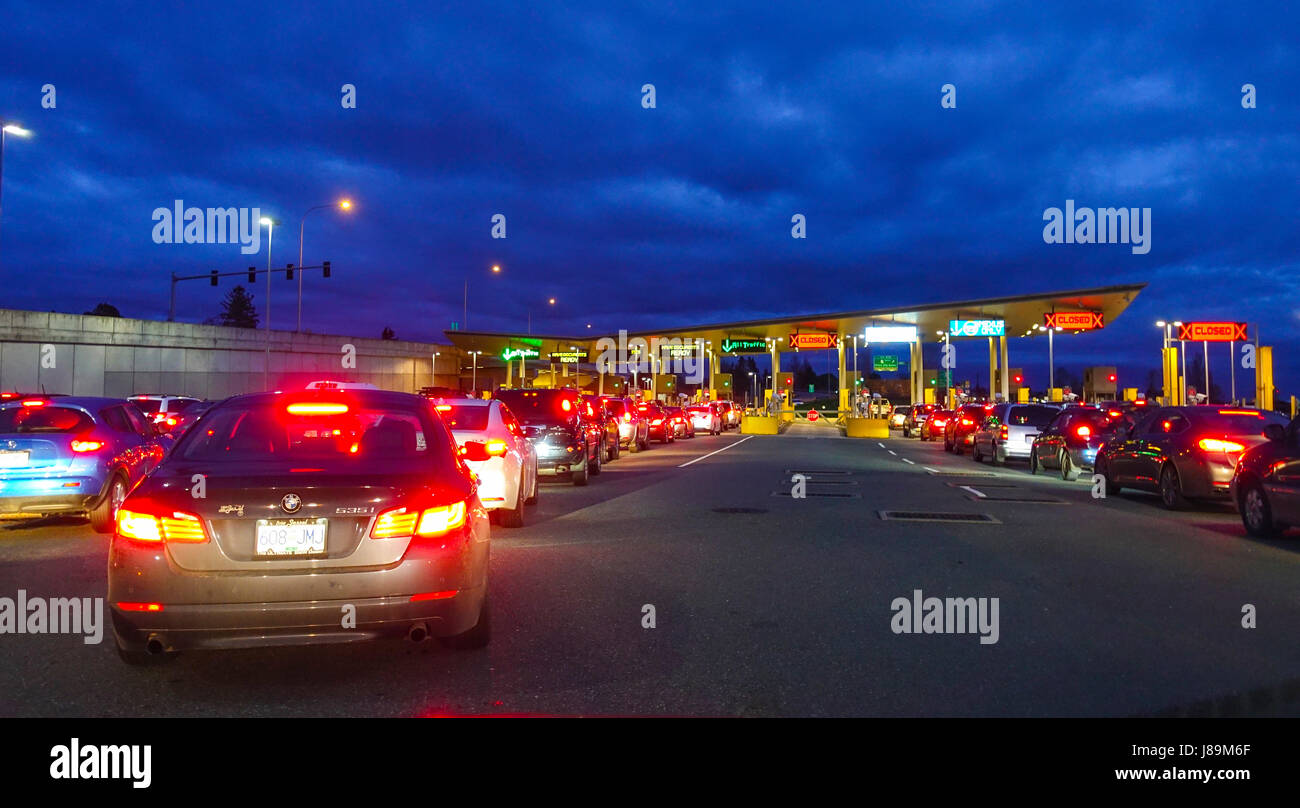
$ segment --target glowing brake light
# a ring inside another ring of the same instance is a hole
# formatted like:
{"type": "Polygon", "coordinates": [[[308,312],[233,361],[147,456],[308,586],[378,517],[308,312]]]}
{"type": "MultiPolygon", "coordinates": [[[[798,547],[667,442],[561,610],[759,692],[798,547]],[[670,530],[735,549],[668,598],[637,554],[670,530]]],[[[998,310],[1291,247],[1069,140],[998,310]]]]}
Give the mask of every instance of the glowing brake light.
{"type": "Polygon", "coordinates": [[[1203,450],[1207,452],[1224,453],[1239,453],[1245,450],[1245,446],[1237,442],[1215,439],[1205,438],[1198,441],[1198,446],[1203,450]]]}
{"type": "Polygon", "coordinates": [[[1075,431],[1077,436],[1081,438],[1088,438],[1091,434],[1091,430],[1089,426],[1085,425],[1079,425],[1075,431]]]}
{"type": "Polygon", "coordinates": [[[561,402],[561,407],[564,412],[569,412],[573,409],[571,401],[567,399],[563,399],[561,402]]]}
{"type": "Polygon", "coordinates": [[[73,452],[80,453],[92,452],[97,451],[105,445],[103,441],[87,440],[73,440],[71,443],[71,448],[73,452]]]}
{"type": "Polygon", "coordinates": [[[653,425],[660,425],[663,423],[663,419],[655,419],[650,423],[653,425]]]}
{"type": "Polygon", "coordinates": [[[444,404],[440,404],[435,406],[435,410],[439,412],[446,412],[452,409],[451,405],[444,404]]]}
{"type": "Polygon", "coordinates": [[[1263,416],[1258,411],[1248,410],[1219,409],[1217,414],[1224,415],[1241,415],[1254,416],[1262,419],[1263,416]]]}
{"type": "Polygon", "coordinates": [[[160,603],[128,602],[118,602],[116,605],[118,609],[122,611],[145,612],[160,612],[164,611],[164,605],[160,603]]]}
{"type": "Polygon", "coordinates": [[[371,531],[371,538],[435,537],[466,525],[466,501],[459,501],[450,505],[428,508],[421,511],[409,510],[405,507],[394,508],[379,514],[371,531]]]}
{"type": "Polygon", "coordinates": [[[624,422],[630,422],[631,418],[630,413],[624,412],[623,417],[624,422]]]}
{"type": "Polygon", "coordinates": [[[485,445],[486,453],[490,456],[504,456],[508,449],[506,442],[502,440],[488,440],[485,445]]]}
{"type": "Polygon", "coordinates": [[[28,400],[23,400],[20,404],[24,407],[39,407],[44,406],[48,403],[44,400],[34,399],[30,399],[28,400]]]}
{"type": "Polygon", "coordinates": [[[116,517],[117,535],[135,541],[155,543],[160,542],[203,543],[208,541],[202,522],[198,516],[186,512],[174,511],[170,515],[160,516],[119,508],[116,517]]]}
{"type": "Polygon", "coordinates": [[[347,413],[349,409],[348,405],[343,403],[325,403],[299,402],[287,405],[287,412],[292,415],[335,415],[347,413]]]}

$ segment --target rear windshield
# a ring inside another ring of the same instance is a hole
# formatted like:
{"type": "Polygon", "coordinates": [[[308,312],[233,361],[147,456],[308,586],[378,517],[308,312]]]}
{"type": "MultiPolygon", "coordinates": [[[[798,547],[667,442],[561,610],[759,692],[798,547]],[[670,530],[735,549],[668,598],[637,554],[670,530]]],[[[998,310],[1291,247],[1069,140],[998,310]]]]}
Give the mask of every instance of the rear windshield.
{"type": "Polygon", "coordinates": [[[171,413],[182,412],[200,402],[196,399],[180,399],[169,402],[167,411],[171,413]]]}
{"type": "Polygon", "coordinates": [[[146,414],[153,414],[159,412],[161,408],[161,400],[157,399],[132,399],[132,403],[142,412],[146,414]]]}
{"type": "Polygon", "coordinates": [[[555,390],[508,390],[499,392],[495,397],[505,403],[522,424],[531,425],[565,423],[577,415],[578,407],[574,394],[555,390]]]}
{"type": "Polygon", "coordinates": [[[488,427],[490,406],[478,405],[450,404],[437,404],[435,409],[439,412],[445,424],[452,430],[473,431],[482,431],[488,427]]]}
{"type": "Polygon", "coordinates": [[[1055,408],[1036,406],[1014,406],[1009,409],[1007,420],[1007,425],[1024,425],[1036,427],[1045,427],[1059,414],[1059,410],[1055,408]]]}
{"type": "Polygon", "coordinates": [[[40,407],[20,407],[0,409],[0,434],[59,433],[78,433],[94,428],[94,422],[87,414],[79,410],[65,407],[44,406],[40,407]]]}
{"type": "Polygon", "coordinates": [[[1094,410],[1082,410],[1071,414],[1069,422],[1069,430],[1081,425],[1087,425],[1092,429],[1102,433],[1119,431],[1128,427],[1128,421],[1122,417],[1113,419],[1106,411],[1094,410]]]}
{"type": "Polygon", "coordinates": [[[626,403],[621,400],[605,400],[605,407],[610,414],[621,417],[627,411],[626,403]]]}
{"type": "Polygon", "coordinates": [[[1290,421],[1285,417],[1275,412],[1261,411],[1239,410],[1220,411],[1210,407],[1206,413],[1194,409],[1185,411],[1191,416],[1198,427],[1227,435],[1244,435],[1251,436],[1262,435],[1265,426],[1272,423],[1287,425],[1290,421]]]}
{"type": "Polygon", "coordinates": [[[302,464],[317,472],[405,473],[453,469],[452,438],[443,426],[433,421],[427,412],[409,408],[352,401],[344,413],[296,414],[288,412],[285,401],[236,403],[214,407],[205,417],[200,428],[188,431],[173,453],[186,460],[206,462],[229,461],[247,463],[259,461],[302,464]]]}

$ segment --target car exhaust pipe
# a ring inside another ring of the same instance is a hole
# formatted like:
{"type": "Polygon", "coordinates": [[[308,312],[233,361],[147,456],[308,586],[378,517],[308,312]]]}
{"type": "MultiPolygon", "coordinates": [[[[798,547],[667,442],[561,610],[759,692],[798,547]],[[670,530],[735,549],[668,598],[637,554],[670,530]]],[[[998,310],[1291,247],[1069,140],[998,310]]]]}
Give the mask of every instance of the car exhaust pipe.
{"type": "Polygon", "coordinates": [[[150,635],[146,643],[146,650],[152,656],[159,656],[166,652],[166,644],[161,635],[150,635]]]}
{"type": "Polygon", "coordinates": [[[423,642],[424,640],[428,639],[429,635],[427,627],[424,623],[418,623],[411,626],[408,632],[408,640],[417,643],[423,642]]]}

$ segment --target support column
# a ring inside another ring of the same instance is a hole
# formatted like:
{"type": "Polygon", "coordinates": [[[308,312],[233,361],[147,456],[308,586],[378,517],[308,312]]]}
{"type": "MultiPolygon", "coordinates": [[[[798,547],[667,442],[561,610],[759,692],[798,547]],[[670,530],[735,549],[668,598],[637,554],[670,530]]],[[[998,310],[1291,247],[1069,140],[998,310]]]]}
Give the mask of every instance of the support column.
{"type": "Polygon", "coordinates": [[[988,394],[991,401],[994,397],[994,390],[996,382],[997,358],[995,350],[993,337],[988,337],[989,369],[989,375],[988,394]]]}
{"type": "Polygon", "coordinates": [[[777,343],[773,340],[772,357],[772,400],[776,401],[779,395],[778,391],[781,389],[779,375],[780,377],[780,365],[779,354],[777,350],[777,343]]]}
{"type": "Polygon", "coordinates": [[[924,404],[924,383],[923,352],[922,345],[919,340],[909,344],[911,353],[912,387],[912,400],[914,404],[924,404]]]}
{"type": "Polygon", "coordinates": [[[508,359],[505,363],[507,372],[506,388],[514,388],[513,375],[513,361],[508,359]]]}
{"type": "Polygon", "coordinates": [[[526,358],[522,354],[519,358],[520,366],[520,386],[522,389],[525,385],[526,375],[526,358]]]}
{"type": "Polygon", "coordinates": [[[841,412],[850,409],[849,404],[849,391],[846,385],[846,361],[845,352],[844,335],[840,334],[838,340],[838,385],[839,389],[838,408],[841,412]]]}
{"type": "Polygon", "coordinates": [[[1009,402],[1009,387],[1010,389],[1008,350],[1007,338],[1004,334],[1000,339],[1001,367],[1001,393],[1004,402],[1009,402]]]}

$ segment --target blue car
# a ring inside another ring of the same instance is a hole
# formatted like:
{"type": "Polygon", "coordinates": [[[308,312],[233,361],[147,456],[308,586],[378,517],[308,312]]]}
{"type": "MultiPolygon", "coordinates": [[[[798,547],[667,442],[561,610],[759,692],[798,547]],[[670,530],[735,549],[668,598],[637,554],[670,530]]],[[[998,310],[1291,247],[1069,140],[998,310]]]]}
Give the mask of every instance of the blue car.
{"type": "Polygon", "coordinates": [[[123,399],[61,396],[12,399],[0,402],[0,515],[86,514],[97,533],[112,533],[117,507],[141,479],[161,461],[165,448],[154,428],[136,408],[123,399]]]}

